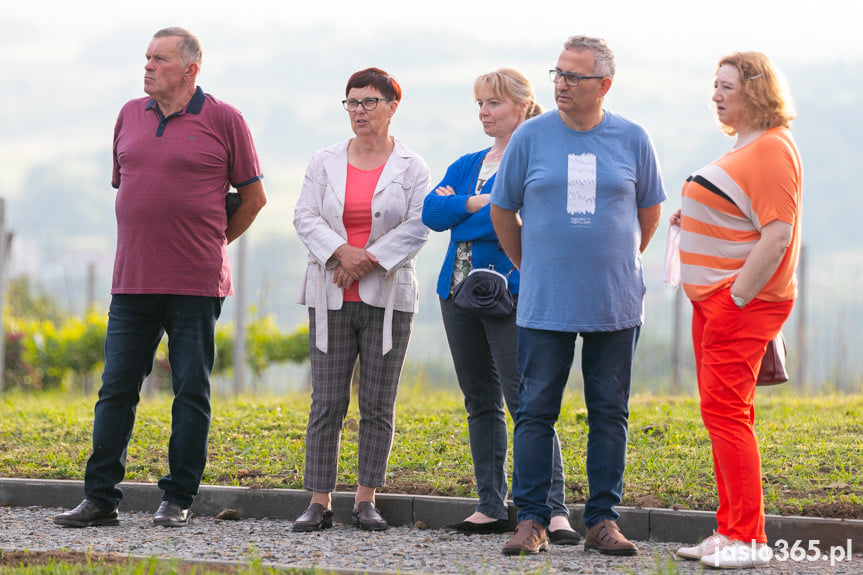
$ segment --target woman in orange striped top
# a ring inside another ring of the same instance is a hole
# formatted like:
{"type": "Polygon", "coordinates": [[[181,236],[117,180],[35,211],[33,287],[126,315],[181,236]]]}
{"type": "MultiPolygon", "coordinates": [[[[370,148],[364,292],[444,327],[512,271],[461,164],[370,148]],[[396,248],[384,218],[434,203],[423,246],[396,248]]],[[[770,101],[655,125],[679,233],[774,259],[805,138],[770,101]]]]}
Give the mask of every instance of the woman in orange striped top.
{"type": "Polygon", "coordinates": [[[715,567],[754,567],[769,563],[771,552],[766,543],[760,455],[754,428],[754,399],[756,380],[766,346],[777,334],[791,312],[797,293],[796,270],[799,255],[802,164],[789,128],[793,113],[778,69],[760,52],[741,52],[720,59],[715,78],[713,100],[723,132],[736,137],[732,150],[688,178],[682,190],[682,209],[672,216],[672,223],[681,225],[680,250],[682,284],[693,305],[692,331],[703,420],[711,440],[719,501],[717,513],[718,530],[698,546],[680,549],[677,555],[715,567]]]}

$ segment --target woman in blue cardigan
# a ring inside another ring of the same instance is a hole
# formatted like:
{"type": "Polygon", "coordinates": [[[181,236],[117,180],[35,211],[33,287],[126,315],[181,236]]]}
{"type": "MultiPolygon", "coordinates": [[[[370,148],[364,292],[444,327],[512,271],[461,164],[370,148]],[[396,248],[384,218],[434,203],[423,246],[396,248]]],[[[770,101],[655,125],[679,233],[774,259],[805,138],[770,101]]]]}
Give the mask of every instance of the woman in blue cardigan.
{"type": "MultiPolygon", "coordinates": [[[[464,394],[479,503],[474,513],[461,522],[447,525],[445,529],[472,534],[502,533],[510,530],[506,500],[508,490],[506,462],[508,439],[504,402],[513,418],[517,409],[520,376],[517,363],[517,344],[516,309],[504,318],[475,318],[454,306],[451,297],[453,289],[474,268],[491,268],[507,276],[510,290],[517,301],[519,274],[500,246],[489,215],[489,200],[497,168],[512,134],[522,122],[542,112],[529,81],[520,71],[502,69],[477,77],[473,90],[484,132],[495,140],[490,148],[463,156],[450,166],[440,184],[425,197],[422,221],[433,231],[450,230],[450,241],[437,285],[443,320],[460,388],[464,394]]],[[[568,522],[568,510],[564,502],[564,479],[559,444],[555,441],[553,482],[548,501],[552,508],[552,518],[548,532],[551,543],[575,545],[580,540],[568,522]]]]}

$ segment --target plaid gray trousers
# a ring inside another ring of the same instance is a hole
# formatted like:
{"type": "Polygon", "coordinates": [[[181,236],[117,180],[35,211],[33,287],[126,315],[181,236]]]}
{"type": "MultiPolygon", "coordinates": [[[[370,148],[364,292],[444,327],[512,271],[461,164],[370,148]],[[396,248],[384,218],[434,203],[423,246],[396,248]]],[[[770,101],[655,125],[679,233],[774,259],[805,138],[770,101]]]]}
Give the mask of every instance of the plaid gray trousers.
{"type": "Polygon", "coordinates": [[[413,313],[394,311],[392,329],[393,349],[385,355],[381,354],[384,310],[361,302],[344,302],[341,310],[327,310],[328,353],[321,352],[315,345],[314,308],[309,308],[309,342],[312,382],[312,399],[306,435],[304,488],[312,491],[326,493],[335,491],[342,426],[350,404],[352,375],[357,358],[360,364],[358,394],[360,417],[358,447],[358,483],[365,487],[379,487],[385,485],[386,469],[394,434],[395,407],[398,385],[412,329],[413,313]]]}

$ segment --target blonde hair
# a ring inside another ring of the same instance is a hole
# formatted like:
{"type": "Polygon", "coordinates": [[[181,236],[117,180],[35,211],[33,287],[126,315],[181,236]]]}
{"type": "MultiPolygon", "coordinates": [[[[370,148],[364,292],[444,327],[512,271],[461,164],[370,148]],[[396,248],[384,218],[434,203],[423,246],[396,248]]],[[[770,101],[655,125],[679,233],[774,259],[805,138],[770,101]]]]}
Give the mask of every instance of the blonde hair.
{"type": "Polygon", "coordinates": [[[508,68],[503,68],[481,75],[475,80],[472,97],[476,98],[482,89],[489,89],[496,98],[513,100],[516,104],[527,104],[525,120],[543,113],[542,107],[536,101],[536,97],[532,85],[525,75],[516,70],[508,68]]]}
{"type": "MultiPolygon", "coordinates": [[[[789,127],[796,114],[784,75],[767,56],[760,52],[748,51],[746,52],[737,52],[721,58],[717,66],[717,70],[724,65],[735,66],[740,75],[744,105],[744,116],[747,122],[757,129],[768,129],[779,127],[789,127]]],[[[721,125],[722,131],[733,136],[737,131],[729,126],[721,125]]]]}

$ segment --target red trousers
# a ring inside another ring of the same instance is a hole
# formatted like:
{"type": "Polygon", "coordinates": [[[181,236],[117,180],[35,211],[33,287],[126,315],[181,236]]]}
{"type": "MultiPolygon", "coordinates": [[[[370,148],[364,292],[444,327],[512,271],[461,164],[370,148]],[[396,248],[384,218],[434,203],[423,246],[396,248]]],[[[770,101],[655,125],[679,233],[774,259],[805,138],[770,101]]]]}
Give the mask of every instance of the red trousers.
{"type": "Polygon", "coordinates": [[[693,301],[692,331],[702,418],[711,440],[719,503],[717,514],[718,532],[734,540],[766,542],[760,454],[754,427],[754,400],[757,376],[767,344],[776,336],[793,309],[793,301],[771,302],[755,299],[742,310],[735,306],[727,288],[702,301],[693,301]]]}

